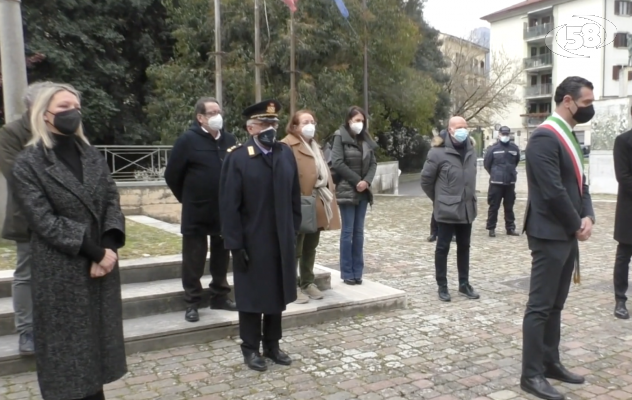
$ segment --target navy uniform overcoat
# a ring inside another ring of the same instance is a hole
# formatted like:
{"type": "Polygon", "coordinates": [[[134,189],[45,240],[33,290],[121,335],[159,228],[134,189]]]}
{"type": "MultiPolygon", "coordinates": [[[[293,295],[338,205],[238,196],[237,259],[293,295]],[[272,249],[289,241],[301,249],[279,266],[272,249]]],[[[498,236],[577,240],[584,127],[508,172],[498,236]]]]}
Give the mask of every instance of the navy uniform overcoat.
{"type": "Polygon", "coordinates": [[[291,148],[280,142],[274,144],[271,155],[264,154],[251,137],[246,143],[235,148],[228,153],[223,164],[220,182],[220,214],[222,218],[222,232],[227,250],[245,249],[249,258],[248,271],[234,271],[234,292],[238,311],[266,314],[278,314],[286,309],[286,305],[296,300],[297,294],[295,239],[301,223],[300,189],[297,165],[291,148]]]}

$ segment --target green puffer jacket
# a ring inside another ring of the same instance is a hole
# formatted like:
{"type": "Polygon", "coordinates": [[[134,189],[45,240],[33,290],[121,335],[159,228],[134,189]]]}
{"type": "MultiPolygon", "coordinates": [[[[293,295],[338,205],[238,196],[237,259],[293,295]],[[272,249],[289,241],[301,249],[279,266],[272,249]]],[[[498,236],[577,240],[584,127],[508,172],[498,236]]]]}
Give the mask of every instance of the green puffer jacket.
{"type": "Polygon", "coordinates": [[[370,186],[375,176],[377,167],[377,163],[374,151],[378,146],[369,136],[365,131],[360,133],[361,141],[356,140],[356,137],[351,135],[344,126],[342,126],[335,132],[333,141],[331,158],[332,168],[340,177],[340,181],[336,187],[336,191],[337,203],[341,205],[348,204],[357,205],[363,197],[367,199],[371,205],[373,202],[373,196],[370,190],[370,186]],[[369,185],[369,189],[362,193],[356,190],[356,186],[361,181],[366,181],[369,185]]]}

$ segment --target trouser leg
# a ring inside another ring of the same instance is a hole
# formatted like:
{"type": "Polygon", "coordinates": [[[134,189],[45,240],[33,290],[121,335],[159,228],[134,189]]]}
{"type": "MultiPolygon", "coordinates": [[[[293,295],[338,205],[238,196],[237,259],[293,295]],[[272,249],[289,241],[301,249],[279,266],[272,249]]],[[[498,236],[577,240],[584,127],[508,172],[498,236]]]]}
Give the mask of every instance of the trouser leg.
{"type": "Polygon", "coordinates": [[[434,216],[434,212],[432,212],[431,216],[430,231],[430,235],[433,236],[437,236],[437,233],[438,229],[436,220],[434,216]]]}
{"type": "Polygon", "coordinates": [[[503,200],[503,204],[505,220],[505,226],[507,231],[516,231],[514,208],[516,198],[515,185],[506,185],[502,188],[504,189],[503,200]]]}
{"type": "Polygon", "coordinates": [[[315,279],[314,272],[314,268],[316,257],[316,249],[319,243],[320,235],[320,231],[313,233],[304,235],[302,250],[299,260],[299,266],[300,276],[299,285],[301,288],[305,288],[311,284],[313,284],[315,279]]]}
{"type": "Polygon", "coordinates": [[[18,335],[32,330],[33,314],[31,287],[31,267],[32,261],[29,242],[17,242],[17,261],[12,284],[12,297],[15,316],[15,324],[18,335]]]}
{"type": "Polygon", "coordinates": [[[460,285],[469,283],[470,248],[472,225],[470,224],[458,224],[453,226],[456,234],[457,254],[457,264],[459,283],[460,285]]]}
{"type": "Polygon", "coordinates": [[[447,286],[447,260],[449,253],[451,241],[455,231],[454,225],[452,224],[438,223],[438,234],[435,252],[435,265],[436,281],[439,286],[447,286]]]}
{"type": "Polygon", "coordinates": [[[208,237],[205,235],[183,235],[182,274],[182,283],[184,291],[184,296],[185,302],[192,306],[198,307],[201,300],[202,292],[202,288],[200,280],[204,273],[206,258],[208,251],[208,237]]]}
{"type": "Polygon", "coordinates": [[[486,226],[486,230],[492,230],[496,229],[498,214],[500,207],[502,199],[503,193],[503,189],[502,185],[494,184],[490,184],[489,186],[487,199],[489,207],[488,212],[488,216],[486,226]]]}
{"type": "Polygon", "coordinates": [[[544,374],[544,362],[560,357],[556,351],[559,344],[560,317],[570,284],[577,247],[577,243],[575,239],[568,241],[553,241],[537,239],[529,236],[528,241],[532,256],[532,264],[529,295],[523,322],[523,336],[522,375],[528,378],[544,374]],[[545,357],[545,351],[554,353],[545,357]]]}
{"type": "Polygon", "coordinates": [[[632,245],[619,243],[617,247],[613,278],[614,282],[615,299],[620,300],[627,301],[626,293],[628,288],[629,266],[632,255],[632,245]]]}
{"type": "Polygon", "coordinates": [[[262,334],[262,315],[258,313],[239,312],[239,329],[240,337],[242,341],[241,347],[243,355],[248,355],[254,353],[259,354],[262,334]]]}
{"type": "Polygon", "coordinates": [[[362,279],[364,267],[363,244],[364,246],[364,227],[366,214],[368,206],[368,201],[362,199],[355,208],[355,213],[353,231],[352,256],[353,279],[357,280],[362,279]]]}
{"type": "Polygon", "coordinates": [[[263,315],[263,345],[264,349],[269,350],[279,349],[279,342],[282,337],[282,314],[273,314],[269,315],[263,315]]]}
{"type": "Polygon", "coordinates": [[[210,264],[210,271],[212,278],[210,285],[211,300],[215,299],[220,300],[225,299],[231,290],[227,280],[227,276],[230,258],[229,255],[229,250],[224,249],[224,241],[222,237],[218,235],[211,235],[211,241],[210,264]]]}
{"type": "Polygon", "coordinates": [[[355,206],[351,204],[344,204],[339,206],[342,223],[340,238],[340,266],[341,278],[344,280],[350,280],[354,279],[352,246],[353,244],[354,223],[355,215],[355,206]]]}

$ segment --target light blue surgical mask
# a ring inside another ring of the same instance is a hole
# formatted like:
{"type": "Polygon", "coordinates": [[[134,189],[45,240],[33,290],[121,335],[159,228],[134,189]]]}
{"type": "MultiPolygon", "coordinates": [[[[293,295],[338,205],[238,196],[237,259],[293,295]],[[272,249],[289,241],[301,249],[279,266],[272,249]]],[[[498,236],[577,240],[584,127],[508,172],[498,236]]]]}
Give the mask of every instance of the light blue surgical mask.
{"type": "Polygon", "coordinates": [[[454,137],[457,141],[462,143],[463,142],[468,138],[469,134],[468,130],[465,128],[460,128],[455,130],[454,137]]]}
{"type": "Polygon", "coordinates": [[[505,143],[509,142],[510,138],[509,136],[502,136],[501,135],[500,140],[503,143],[505,143]]]}

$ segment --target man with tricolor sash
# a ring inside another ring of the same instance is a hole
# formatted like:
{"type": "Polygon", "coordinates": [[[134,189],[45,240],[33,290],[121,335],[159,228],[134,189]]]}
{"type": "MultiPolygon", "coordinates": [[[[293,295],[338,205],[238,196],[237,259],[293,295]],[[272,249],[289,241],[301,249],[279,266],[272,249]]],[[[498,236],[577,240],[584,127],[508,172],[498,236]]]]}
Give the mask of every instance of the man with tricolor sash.
{"type": "Polygon", "coordinates": [[[532,257],[532,264],[529,296],[523,323],[523,351],[522,374],[520,384],[523,390],[542,399],[561,400],[565,398],[548,382],[546,378],[568,383],[581,384],[585,378],[566,369],[560,360],[559,349],[561,321],[561,312],[569,292],[571,281],[580,282],[578,241],[584,241],[590,238],[595,219],[591,198],[584,174],[583,155],[573,129],[577,125],[589,122],[595,114],[593,105],[594,97],[592,84],[582,77],[567,77],[556,89],[554,98],[556,106],[555,112],[542,124],[532,132],[526,150],[526,166],[528,189],[528,200],[524,224],[532,257]]]}

